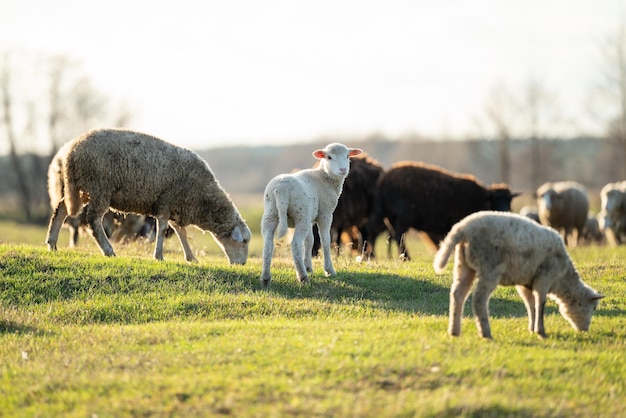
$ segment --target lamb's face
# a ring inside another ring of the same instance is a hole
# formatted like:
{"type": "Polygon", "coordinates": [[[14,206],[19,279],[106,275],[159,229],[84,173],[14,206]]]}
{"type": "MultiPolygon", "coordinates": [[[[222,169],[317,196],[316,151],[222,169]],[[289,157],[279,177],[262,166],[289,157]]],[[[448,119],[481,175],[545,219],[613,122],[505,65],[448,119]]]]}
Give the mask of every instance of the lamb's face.
{"type": "Polygon", "coordinates": [[[251,232],[247,226],[244,223],[243,225],[239,225],[234,228],[230,235],[218,237],[219,236],[214,235],[215,240],[222,249],[228,259],[230,264],[240,264],[242,265],[246,263],[248,254],[248,247],[251,236],[251,232]]]}
{"type": "Polygon", "coordinates": [[[345,178],[348,174],[350,166],[350,157],[358,155],[362,152],[360,149],[351,149],[342,144],[334,143],[335,144],[330,144],[323,149],[317,150],[312,154],[320,160],[320,166],[329,174],[333,176],[345,178]]]}
{"type": "Polygon", "coordinates": [[[601,196],[601,203],[602,209],[606,212],[610,212],[617,209],[622,203],[624,199],[623,198],[624,194],[620,191],[615,189],[604,191],[601,196]]]}
{"type": "Polygon", "coordinates": [[[593,313],[597,306],[599,301],[603,296],[597,294],[590,289],[588,291],[582,298],[571,303],[559,303],[559,310],[562,316],[578,331],[588,331],[591,321],[593,313]]]}

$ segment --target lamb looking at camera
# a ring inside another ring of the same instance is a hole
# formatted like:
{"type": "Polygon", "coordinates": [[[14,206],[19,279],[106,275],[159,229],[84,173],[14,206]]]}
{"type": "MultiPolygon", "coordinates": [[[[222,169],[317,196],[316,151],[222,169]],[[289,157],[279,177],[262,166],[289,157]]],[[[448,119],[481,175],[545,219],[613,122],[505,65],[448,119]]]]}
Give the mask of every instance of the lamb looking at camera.
{"type": "Polygon", "coordinates": [[[336,274],[332,264],[330,253],[330,230],[333,214],[350,166],[350,158],[361,153],[361,149],[351,149],[342,144],[334,143],[313,152],[313,156],[321,161],[317,168],[305,169],[292,174],[282,174],[272,179],[266,187],[264,195],[264,212],[261,223],[262,233],[264,241],[263,250],[263,265],[260,283],[267,288],[271,282],[271,260],[273,255],[274,235],[278,238],[285,236],[289,227],[296,227],[291,244],[291,249],[298,279],[305,284],[309,281],[307,272],[312,272],[312,253],[313,239],[312,224],[317,222],[324,259],[324,271],[328,277],[336,274]]]}
{"type": "Polygon", "coordinates": [[[557,232],[520,215],[508,213],[485,211],[468,216],[454,226],[441,245],[433,263],[436,273],[442,272],[453,250],[455,254],[453,282],[450,293],[449,335],[460,336],[463,307],[475,280],[476,284],[473,299],[473,309],[479,333],[482,337],[491,338],[488,310],[488,298],[498,285],[515,286],[527,309],[530,331],[536,333],[542,338],[546,336],[544,326],[544,308],[547,296],[555,300],[563,317],[578,331],[588,331],[593,312],[602,297],[582,281],[566,250],[562,239],[557,232]]]}
{"type": "Polygon", "coordinates": [[[157,233],[154,256],[158,260],[163,259],[163,240],[169,222],[179,238],[187,261],[196,261],[187,240],[186,226],[193,225],[210,232],[225,253],[230,263],[244,264],[247,260],[250,231],[232,201],[216,180],[208,164],[195,153],[146,134],[120,129],[103,129],[88,132],[70,142],[62,162],[64,191],[64,197],[53,210],[46,241],[51,250],[55,250],[60,227],[66,216],[77,217],[86,202],[85,216],[95,238],[104,255],[115,256],[114,251],[102,227],[102,218],[109,208],[122,212],[152,215],[157,221],[157,233]]]}

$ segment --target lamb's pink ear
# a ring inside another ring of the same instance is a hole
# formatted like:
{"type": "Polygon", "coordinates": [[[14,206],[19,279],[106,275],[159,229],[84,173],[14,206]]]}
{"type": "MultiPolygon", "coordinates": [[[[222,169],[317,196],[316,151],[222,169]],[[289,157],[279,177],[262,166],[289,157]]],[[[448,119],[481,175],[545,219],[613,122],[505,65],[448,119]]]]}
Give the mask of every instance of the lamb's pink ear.
{"type": "Polygon", "coordinates": [[[321,159],[325,158],[326,154],[324,150],[319,149],[315,151],[312,154],[315,158],[320,159],[321,159]]]}
{"type": "Polygon", "coordinates": [[[363,151],[360,149],[356,148],[353,148],[349,149],[349,157],[352,157],[361,154],[363,151]]]}

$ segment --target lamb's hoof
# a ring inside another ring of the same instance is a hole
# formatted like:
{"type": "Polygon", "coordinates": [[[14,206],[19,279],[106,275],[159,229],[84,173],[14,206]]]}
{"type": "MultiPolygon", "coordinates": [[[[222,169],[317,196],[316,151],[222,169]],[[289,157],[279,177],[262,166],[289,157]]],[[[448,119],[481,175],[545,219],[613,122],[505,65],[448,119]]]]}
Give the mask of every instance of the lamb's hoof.
{"type": "Polygon", "coordinates": [[[260,280],[262,288],[267,289],[270,287],[271,283],[271,278],[261,278],[261,280],[260,280]]]}
{"type": "Polygon", "coordinates": [[[333,269],[334,270],[325,271],[325,276],[327,277],[331,277],[336,275],[336,271],[333,269]]]}
{"type": "Polygon", "coordinates": [[[305,277],[301,277],[300,280],[301,284],[309,284],[310,282],[309,277],[307,276],[303,276],[305,277]]]}
{"type": "Polygon", "coordinates": [[[54,244],[48,243],[48,251],[56,251],[57,249],[56,244],[54,244]]]}
{"type": "Polygon", "coordinates": [[[307,265],[306,270],[308,273],[312,273],[313,272],[313,268],[312,266],[308,266],[307,265]]]}

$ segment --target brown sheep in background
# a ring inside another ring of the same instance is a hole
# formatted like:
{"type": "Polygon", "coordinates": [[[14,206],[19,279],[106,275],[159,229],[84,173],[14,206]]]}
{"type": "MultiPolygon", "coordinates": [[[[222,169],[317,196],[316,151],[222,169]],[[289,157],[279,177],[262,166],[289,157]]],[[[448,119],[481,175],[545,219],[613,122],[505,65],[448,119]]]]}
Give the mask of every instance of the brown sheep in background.
{"type": "Polygon", "coordinates": [[[539,212],[539,217],[542,224],[553,228],[560,232],[566,244],[570,246],[574,246],[583,238],[583,234],[588,217],[589,206],[589,202],[586,191],[581,184],[571,181],[563,181],[565,182],[545,183],[537,189],[536,193],[539,212]]]}
{"type": "MultiPolygon", "coordinates": [[[[341,236],[344,232],[350,235],[352,242],[352,250],[362,251],[363,243],[367,238],[364,227],[373,208],[376,185],[379,178],[385,171],[380,163],[365,153],[351,159],[350,171],[344,182],[342,193],[339,198],[337,206],[334,212],[331,227],[331,241],[336,243],[338,253],[341,243],[341,236]]],[[[320,242],[317,230],[317,225],[313,225],[314,233],[313,256],[317,256],[320,248],[320,242]]]]}
{"type": "MultiPolygon", "coordinates": [[[[379,178],[373,211],[367,223],[368,236],[373,244],[380,233],[387,230],[385,223],[385,217],[393,229],[392,235],[398,244],[401,258],[410,259],[403,241],[404,234],[411,228],[425,233],[432,242],[431,245],[438,247],[440,241],[443,240],[454,224],[469,214],[483,210],[510,211],[511,200],[520,193],[512,193],[507,184],[495,184],[485,188],[473,175],[454,173],[433,165],[409,161],[395,164],[379,178]]],[[[367,250],[373,256],[373,245],[367,250]]]]}

